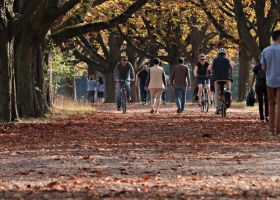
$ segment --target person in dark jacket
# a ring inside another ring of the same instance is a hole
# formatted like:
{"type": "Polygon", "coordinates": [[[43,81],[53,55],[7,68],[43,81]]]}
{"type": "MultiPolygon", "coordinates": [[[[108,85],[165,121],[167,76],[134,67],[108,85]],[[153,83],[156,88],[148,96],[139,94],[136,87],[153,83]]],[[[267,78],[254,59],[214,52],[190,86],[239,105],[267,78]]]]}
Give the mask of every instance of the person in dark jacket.
{"type": "Polygon", "coordinates": [[[221,92],[220,84],[218,84],[218,81],[225,81],[226,83],[226,99],[225,99],[229,104],[231,92],[231,83],[232,79],[233,67],[232,63],[230,59],[226,57],[226,51],[224,48],[220,48],[218,51],[218,57],[213,60],[211,67],[212,75],[214,83],[215,89],[215,104],[216,110],[215,114],[219,114],[219,109],[220,105],[219,98],[220,90],[221,92]]]}
{"type": "MultiPolygon", "coordinates": [[[[265,75],[265,73],[262,69],[262,63],[257,64],[259,65],[255,65],[255,66],[253,69],[253,73],[250,90],[252,90],[255,80],[256,78],[255,90],[257,95],[259,106],[260,122],[264,122],[264,119],[267,121],[265,122],[269,122],[268,115],[268,97],[266,83],[266,79],[262,80],[260,80],[260,74],[262,71],[265,75]],[[264,117],[263,108],[263,103],[265,103],[265,119],[264,117]]],[[[262,55],[261,53],[259,57],[261,60],[262,55]]]]}
{"type": "Polygon", "coordinates": [[[138,86],[140,90],[141,102],[142,100],[142,105],[147,105],[147,91],[144,90],[145,85],[148,74],[147,67],[147,65],[144,65],[142,70],[139,72],[137,80],[137,88],[138,86]],[[139,85],[139,81],[140,83],[140,88],[139,85]]]}

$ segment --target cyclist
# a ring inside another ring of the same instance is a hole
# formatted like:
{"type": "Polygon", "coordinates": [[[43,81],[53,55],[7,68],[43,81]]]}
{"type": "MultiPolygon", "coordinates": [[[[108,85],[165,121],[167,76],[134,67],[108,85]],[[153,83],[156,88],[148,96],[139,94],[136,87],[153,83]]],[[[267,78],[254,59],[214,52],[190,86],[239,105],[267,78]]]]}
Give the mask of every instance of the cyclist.
{"type": "Polygon", "coordinates": [[[218,85],[218,81],[225,81],[226,83],[226,91],[225,100],[226,104],[229,104],[230,100],[231,92],[231,83],[232,79],[233,67],[231,60],[229,58],[225,57],[227,52],[226,51],[224,48],[220,48],[218,51],[218,57],[214,59],[211,66],[212,74],[213,79],[215,88],[215,104],[216,110],[215,114],[219,114],[219,106],[220,108],[219,96],[221,89],[219,83],[218,85]]]}
{"type": "MultiPolygon", "coordinates": [[[[206,60],[205,61],[206,57],[204,54],[200,54],[198,57],[199,61],[196,65],[194,69],[194,77],[197,77],[198,91],[198,98],[199,100],[198,105],[201,106],[201,103],[202,89],[205,82],[203,78],[199,77],[196,76],[200,75],[199,76],[207,77],[206,82],[206,84],[208,92],[208,96],[211,102],[213,101],[210,89],[210,79],[208,76],[208,69],[210,66],[210,65],[206,60]]],[[[210,102],[209,103],[210,105],[210,102]]]]}
{"type": "Polygon", "coordinates": [[[129,100],[131,100],[130,93],[130,82],[119,82],[119,80],[125,81],[123,80],[130,80],[132,83],[135,79],[135,75],[133,67],[131,63],[129,62],[128,61],[128,57],[126,56],[122,56],[121,58],[121,62],[117,63],[114,70],[114,79],[116,83],[117,81],[117,93],[116,97],[117,101],[117,110],[121,110],[120,105],[121,107],[121,97],[122,87],[124,83],[127,94],[128,101],[129,100]],[[130,79],[131,77],[131,81],[130,79]]]}

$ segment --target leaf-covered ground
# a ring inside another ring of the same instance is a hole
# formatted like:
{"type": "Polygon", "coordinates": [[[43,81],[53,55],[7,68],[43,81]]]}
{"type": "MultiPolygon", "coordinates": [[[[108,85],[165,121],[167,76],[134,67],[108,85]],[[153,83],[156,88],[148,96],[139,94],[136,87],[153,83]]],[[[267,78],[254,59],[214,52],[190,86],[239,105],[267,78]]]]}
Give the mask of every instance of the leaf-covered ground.
{"type": "Polygon", "coordinates": [[[147,199],[280,199],[280,180],[279,137],[267,135],[268,124],[259,122],[258,111],[245,109],[241,107],[233,107],[229,109],[226,118],[215,115],[213,107],[208,113],[201,113],[197,106],[188,104],[184,113],[176,114],[176,105],[172,104],[162,107],[159,114],[149,114],[149,107],[138,104],[129,104],[127,115],[116,110],[116,104],[96,105],[97,111],[79,116],[71,116],[66,119],[57,119],[50,122],[34,123],[0,124],[0,199],[147,199]]]}

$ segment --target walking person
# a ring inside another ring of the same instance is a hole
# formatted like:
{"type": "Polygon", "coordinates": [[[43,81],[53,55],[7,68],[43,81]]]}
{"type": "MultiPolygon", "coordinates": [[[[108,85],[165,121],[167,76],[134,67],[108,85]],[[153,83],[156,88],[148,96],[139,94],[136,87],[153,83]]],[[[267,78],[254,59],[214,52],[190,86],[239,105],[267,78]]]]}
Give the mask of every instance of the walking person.
{"type": "Polygon", "coordinates": [[[187,65],[184,65],[184,58],[180,57],[178,60],[178,65],[175,65],[172,72],[171,79],[171,89],[174,90],[175,94],[175,99],[177,107],[177,113],[180,113],[184,111],[186,98],[186,90],[188,85],[188,90],[189,92],[191,88],[189,68],[187,65]],[[181,99],[181,103],[180,100],[180,92],[182,96],[181,99]]]}
{"type": "Polygon", "coordinates": [[[206,82],[206,84],[208,92],[208,96],[210,101],[212,101],[208,103],[210,104],[213,100],[212,95],[211,96],[210,83],[210,79],[208,76],[208,69],[210,68],[210,64],[206,61],[206,57],[204,54],[200,54],[198,57],[199,61],[196,65],[194,69],[194,77],[197,77],[198,90],[198,105],[201,106],[201,101],[202,91],[204,83],[205,82],[203,78],[199,77],[196,76],[200,75],[199,76],[207,77],[206,82]]]}
{"type": "Polygon", "coordinates": [[[147,65],[144,65],[142,70],[139,73],[137,79],[137,87],[139,87],[140,91],[140,93],[142,105],[147,105],[147,91],[144,89],[147,77],[148,76],[147,65]],[[140,85],[140,87],[138,86],[140,85]],[[139,83],[140,81],[140,84],[139,83]]]}
{"type": "Polygon", "coordinates": [[[151,96],[151,105],[152,107],[150,112],[158,114],[159,112],[159,108],[161,96],[163,91],[166,91],[166,85],[165,73],[162,67],[159,66],[160,60],[159,58],[154,58],[153,63],[154,63],[153,67],[151,67],[148,73],[147,79],[145,84],[145,88],[143,88],[147,91],[148,87],[149,88],[151,96]]]}
{"type": "MultiPolygon", "coordinates": [[[[166,91],[163,91],[162,94],[161,98],[162,100],[162,104],[165,105],[167,104],[165,104],[166,96],[166,91]]],[[[170,80],[168,75],[165,75],[166,83],[168,87],[170,84],[170,80]]]]}
{"type": "MultiPolygon", "coordinates": [[[[253,67],[253,72],[250,90],[252,90],[255,79],[256,79],[255,89],[257,96],[259,104],[259,110],[260,118],[260,122],[264,122],[264,120],[265,118],[266,122],[269,122],[268,115],[268,99],[266,81],[266,74],[262,69],[262,63],[257,64],[259,65],[255,65],[254,69],[253,67]],[[265,103],[265,117],[264,117],[263,108],[263,103],[265,103]]],[[[262,55],[261,53],[259,57],[261,60],[262,55]]]]}
{"type": "Polygon", "coordinates": [[[121,58],[121,62],[117,63],[114,70],[114,79],[116,83],[117,81],[117,92],[116,96],[117,102],[117,110],[119,111],[121,110],[120,105],[121,107],[121,99],[122,87],[124,83],[127,94],[127,99],[130,100],[131,100],[130,93],[130,82],[119,82],[120,79],[121,81],[130,80],[132,83],[135,79],[135,75],[133,67],[131,63],[129,62],[128,61],[128,57],[126,56],[122,56],[121,58]]]}
{"type": "Polygon", "coordinates": [[[273,43],[268,47],[263,50],[262,58],[261,60],[262,66],[262,70],[266,72],[266,80],[268,96],[269,108],[269,130],[268,134],[277,136],[280,135],[280,64],[280,30],[276,30],[272,34],[273,43]]]}
{"type": "Polygon", "coordinates": [[[99,79],[97,83],[97,96],[98,100],[96,100],[100,103],[104,102],[103,101],[104,95],[105,86],[104,85],[104,81],[102,77],[99,77],[99,79]]]}
{"type": "Polygon", "coordinates": [[[94,76],[92,75],[90,75],[88,80],[87,81],[87,91],[89,96],[90,102],[90,103],[94,103],[94,99],[96,87],[96,81],[94,80],[94,76]]]}

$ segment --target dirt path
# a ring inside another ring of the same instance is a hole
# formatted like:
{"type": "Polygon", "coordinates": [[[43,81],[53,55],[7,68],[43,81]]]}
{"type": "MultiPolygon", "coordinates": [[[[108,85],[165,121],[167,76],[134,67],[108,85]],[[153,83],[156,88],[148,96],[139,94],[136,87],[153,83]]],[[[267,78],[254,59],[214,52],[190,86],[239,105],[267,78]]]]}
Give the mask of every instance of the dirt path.
{"type": "Polygon", "coordinates": [[[213,114],[215,109],[211,108],[209,113],[201,113],[198,107],[188,104],[184,113],[177,114],[174,103],[161,108],[160,114],[149,114],[149,107],[136,104],[129,104],[127,114],[122,114],[116,110],[115,104],[104,104],[96,106],[98,111],[94,113],[88,113],[80,117],[75,116],[46,123],[34,124],[0,124],[0,199],[146,199],[280,199],[279,142],[280,138],[267,135],[268,123],[259,123],[258,112],[234,107],[228,110],[228,115],[225,119],[213,114]]]}

